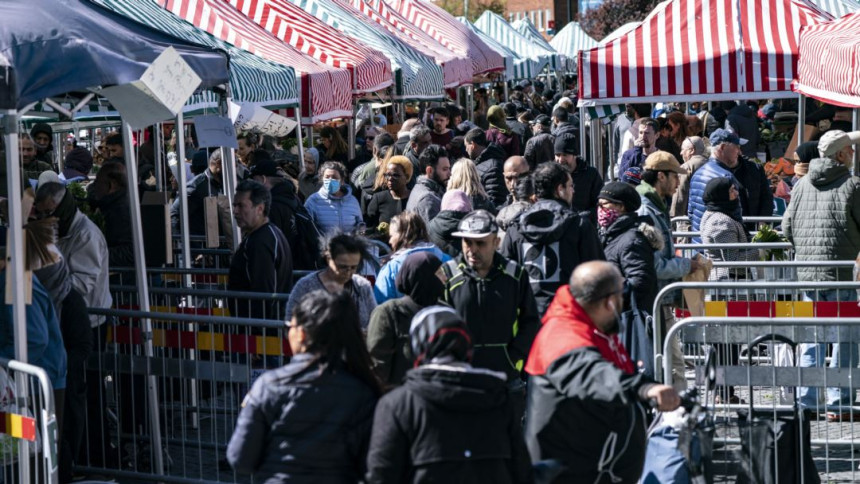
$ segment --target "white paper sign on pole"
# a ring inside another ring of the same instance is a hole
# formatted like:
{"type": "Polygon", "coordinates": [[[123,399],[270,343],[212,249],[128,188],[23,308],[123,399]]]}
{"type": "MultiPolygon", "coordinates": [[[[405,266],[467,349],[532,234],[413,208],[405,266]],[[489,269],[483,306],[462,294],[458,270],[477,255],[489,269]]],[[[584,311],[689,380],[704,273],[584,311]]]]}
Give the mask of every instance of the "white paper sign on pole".
{"type": "Polygon", "coordinates": [[[253,131],[279,137],[286,136],[296,127],[297,123],[293,120],[277,114],[262,107],[255,105],[245,103],[238,107],[233,118],[233,124],[236,131],[253,131]]]}
{"type": "Polygon", "coordinates": [[[264,130],[265,133],[278,137],[282,137],[287,135],[293,131],[297,124],[294,120],[285,117],[274,113],[272,113],[264,130]]]}
{"type": "Polygon", "coordinates": [[[238,145],[234,126],[230,119],[221,116],[213,115],[207,115],[194,118],[195,129],[197,136],[198,143],[200,147],[226,147],[238,149],[238,145]]]}
{"type": "Polygon", "coordinates": [[[142,129],[155,123],[174,117],[201,83],[201,79],[183,59],[174,48],[169,47],[147,68],[140,80],[127,84],[105,88],[101,92],[120,113],[133,129],[142,129]]]}

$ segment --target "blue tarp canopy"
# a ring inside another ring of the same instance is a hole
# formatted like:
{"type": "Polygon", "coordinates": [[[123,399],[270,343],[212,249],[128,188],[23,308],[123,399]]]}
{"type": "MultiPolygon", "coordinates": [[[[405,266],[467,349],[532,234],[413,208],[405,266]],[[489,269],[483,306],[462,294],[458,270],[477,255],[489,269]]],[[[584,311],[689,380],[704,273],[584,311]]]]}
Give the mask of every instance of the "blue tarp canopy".
{"type": "Polygon", "coordinates": [[[0,110],[19,109],[46,98],[93,87],[125,84],[139,79],[149,65],[168,47],[174,47],[202,80],[200,88],[208,88],[227,83],[229,61],[225,52],[197,45],[148,28],[111,11],[83,0],[2,0],[0,7],[0,110]]]}

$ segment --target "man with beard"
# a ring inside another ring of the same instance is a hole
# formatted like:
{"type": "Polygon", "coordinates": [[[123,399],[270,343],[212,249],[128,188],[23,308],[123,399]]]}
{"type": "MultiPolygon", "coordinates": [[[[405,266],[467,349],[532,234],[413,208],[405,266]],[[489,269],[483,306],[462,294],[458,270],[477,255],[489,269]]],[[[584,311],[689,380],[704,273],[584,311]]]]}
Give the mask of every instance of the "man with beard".
{"type": "Polygon", "coordinates": [[[642,167],[648,155],[657,151],[656,143],[659,133],[659,126],[656,120],[652,118],[645,118],[640,120],[638,130],[639,136],[634,142],[634,147],[628,150],[622,155],[618,170],[619,175],[625,173],[629,167],[642,167]]]}
{"type": "Polygon", "coordinates": [[[443,107],[439,107],[432,110],[433,120],[433,129],[430,134],[431,138],[431,143],[449,149],[451,141],[455,136],[454,131],[448,128],[449,122],[449,112],[447,108],[443,107]]]}
{"type": "Polygon", "coordinates": [[[582,264],[574,272],[568,285],[559,288],[531,349],[525,369],[529,376],[529,393],[525,435],[532,462],[555,459],[561,462],[564,471],[551,482],[637,482],[645,460],[647,425],[645,419],[645,403],[652,400],[660,411],[672,411],[680,405],[679,396],[671,386],[655,383],[635,369],[617,334],[619,313],[623,304],[624,277],[612,263],[595,261],[582,264]]]}
{"type": "Polygon", "coordinates": [[[53,165],[53,152],[54,148],[52,144],[52,140],[53,132],[51,126],[46,123],[36,123],[30,131],[30,136],[35,144],[36,152],[35,159],[42,161],[50,165],[53,165]]]}
{"type": "Polygon", "coordinates": [[[441,201],[451,170],[451,165],[446,149],[437,145],[430,145],[422,153],[419,159],[420,163],[420,173],[415,186],[410,195],[405,211],[412,211],[418,214],[427,225],[441,211],[441,201]]]}
{"type": "Polygon", "coordinates": [[[47,163],[36,158],[36,146],[31,137],[25,133],[19,136],[19,149],[21,158],[22,176],[22,180],[38,180],[41,173],[52,170],[51,166],[47,163]]]}
{"type": "Polygon", "coordinates": [[[590,220],[596,223],[597,198],[604,184],[597,170],[575,154],[578,150],[578,143],[576,138],[570,134],[562,134],[556,138],[554,145],[555,161],[563,167],[570,173],[573,180],[574,192],[571,209],[578,212],[587,212],[590,220]]]}

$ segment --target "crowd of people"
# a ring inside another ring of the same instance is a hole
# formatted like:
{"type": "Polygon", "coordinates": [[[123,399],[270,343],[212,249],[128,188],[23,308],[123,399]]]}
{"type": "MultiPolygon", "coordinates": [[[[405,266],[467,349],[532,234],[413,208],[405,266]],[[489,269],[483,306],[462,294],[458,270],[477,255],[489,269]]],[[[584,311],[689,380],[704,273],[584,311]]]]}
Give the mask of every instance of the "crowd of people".
{"type": "MultiPolygon", "coordinates": [[[[191,235],[230,231],[231,214],[242,236],[229,261],[228,291],[290,294],[285,306],[274,300],[230,304],[234,317],[285,320],[292,357],[287,365],[264,373],[246,395],[227,454],[231,466],[264,482],[429,482],[453,477],[466,482],[635,482],[644,462],[646,407],[673,410],[686,383],[682,358],[674,358],[673,382],[655,383],[648,357],[653,345],[639,315],[651,315],[659,289],[701,269],[704,259],[677,255],[671,217],[689,214],[689,229],[704,243],[749,243],[747,217],[785,212],[783,228],[801,260],[847,260],[860,254],[860,181],[850,175],[853,145],[860,143],[860,133],[827,128],[818,140],[798,145],[796,157],[778,170],[754,159],[760,154],[759,128],[770,121],[744,102],[677,109],[632,104],[612,126],[617,152],[595,161],[582,152],[581,127],[574,91],[551,92],[541,81],[523,81],[506,100],[499,89],[476,91],[472,118],[463,106],[442,103],[407,119],[396,132],[372,124],[360,126],[354,157],[338,126],[318,129],[319,146],[306,148],[301,160],[255,132],[239,135],[236,172],[240,180],[227,206],[221,149],[188,148],[189,158],[166,172],[176,188],[176,170],[188,169],[186,212],[191,235]]],[[[33,304],[26,308],[31,362],[44,367],[54,383],[61,434],[61,482],[67,482],[84,445],[82,423],[94,417],[86,381],[88,354],[105,349],[105,317],[87,316],[87,308],[110,308],[109,268],[134,265],[128,185],[122,146],[135,141],[107,135],[95,155],[81,146],[66,150],[62,172],[54,170],[50,126],[39,124],[19,138],[24,179],[33,187],[28,242],[42,248],[28,255],[27,266],[33,270],[33,304]],[[80,198],[66,184],[89,177],[95,163],[97,173],[80,198]]],[[[136,140],[141,190],[153,189],[151,140],[136,140]]],[[[757,260],[758,250],[702,250],[710,260],[757,260]]],[[[802,345],[801,366],[823,365],[823,345],[802,345]]],[[[800,281],[836,280],[835,268],[798,270],[800,281]]],[[[832,366],[856,366],[857,352],[838,344],[832,366]]],[[[853,399],[845,389],[832,389],[827,408],[848,407],[853,399]]],[[[181,230],[181,201],[177,197],[169,213],[173,233],[181,230]]],[[[675,302],[658,309],[666,326],[672,325],[675,302]]],[[[726,269],[715,269],[707,276],[714,281],[737,279],[726,269]]],[[[802,389],[801,400],[811,408],[818,401],[815,389],[802,389]]],[[[10,315],[1,313],[0,330],[12,334],[10,315]]],[[[728,387],[718,397],[727,403],[740,401],[728,387]]],[[[808,297],[823,299],[852,296],[818,292],[808,297]]],[[[0,356],[11,357],[11,337],[0,348],[0,356]]]]}

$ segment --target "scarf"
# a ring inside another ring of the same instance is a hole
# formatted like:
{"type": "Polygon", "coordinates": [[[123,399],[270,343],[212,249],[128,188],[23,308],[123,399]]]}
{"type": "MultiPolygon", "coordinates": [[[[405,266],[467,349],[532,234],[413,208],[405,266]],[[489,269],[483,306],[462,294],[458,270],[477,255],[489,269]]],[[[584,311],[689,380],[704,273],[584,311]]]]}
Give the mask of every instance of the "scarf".
{"type": "MultiPolygon", "coordinates": [[[[737,220],[737,214],[740,201],[739,198],[734,200],[729,200],[729,192],[730,188],[733,184],[731,178],[725,177],[717,177],[708,182],[704,191],[703,200],[705,204],[706,210],[723,213],[736,220],[737,220]]],[[[737,222],[742,222],[742,219],[737,222]]]]}

